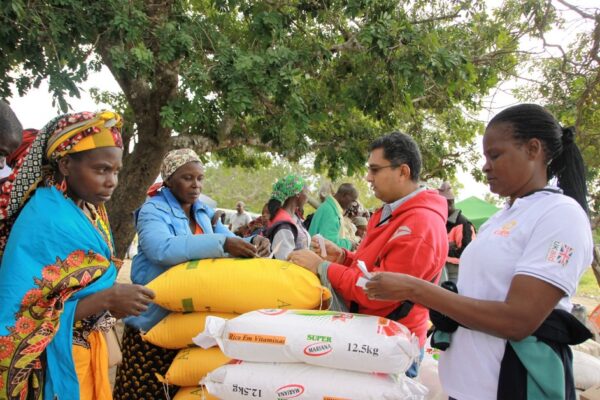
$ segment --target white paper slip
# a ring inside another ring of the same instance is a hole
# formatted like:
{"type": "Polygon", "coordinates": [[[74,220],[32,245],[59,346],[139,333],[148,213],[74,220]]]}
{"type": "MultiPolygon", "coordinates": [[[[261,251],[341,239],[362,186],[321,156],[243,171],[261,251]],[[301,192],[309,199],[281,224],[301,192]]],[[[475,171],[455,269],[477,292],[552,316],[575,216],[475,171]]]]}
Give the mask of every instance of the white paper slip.
{"type": "Polygon", "coordinates": [[[371,279],[373,275],[368,271],[365,263],[361,260],[357,260],[357,265],[365,277],[365,278],[370,279],[371,279]]]}
{"type": "Polygon", "coordinates": [[[326,252],[324,237],[319,234],[314,235],[314,236],[319,242],[320,252],[321,257],[323,258],[327,257],[327,250],[326,252]]]}
{"type": "Polygon", "coordinates": [[[366,289],[366,285],[369,281],[369,280],[361,276],[362,277],[359,277],[355,285],[364,289],[366,289]]]}

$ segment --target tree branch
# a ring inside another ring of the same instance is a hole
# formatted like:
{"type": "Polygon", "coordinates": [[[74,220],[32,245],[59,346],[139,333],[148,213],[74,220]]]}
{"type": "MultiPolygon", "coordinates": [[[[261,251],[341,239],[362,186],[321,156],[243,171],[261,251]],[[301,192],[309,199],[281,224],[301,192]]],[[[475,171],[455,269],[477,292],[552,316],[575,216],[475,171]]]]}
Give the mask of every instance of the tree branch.
{"type": "Polygon", "coordinates": [[[210,138],[199,135],[178,135],[171,138],[170,148],[190,148],[201,154],[217,150],[239,146],[250,146],[261,149],[267,150],[270,148],[268,143],[261,143],[258,138],[238,137],[240,138],[229,138],[225,140],[217,142],[210,138]]]}
{"type": "Polygon", "coordinates": [[[438,21],[443,20],[449,20],[457,18],[460,16],[460,12],[456,12],[456,13],[434,17],[429,18],[421,20],[414,20],[410,22],[413,24],[420,24],[438,21]]]}
{"type": "Polygon", "coordinates": [[[587,13],[575,6],[571,4],[564,0],[556,0],[560,3],[564,5],[568,8],[577,13],[581,16],[587,19],[595,19],[595,16],[591,14],[587,13]]]}

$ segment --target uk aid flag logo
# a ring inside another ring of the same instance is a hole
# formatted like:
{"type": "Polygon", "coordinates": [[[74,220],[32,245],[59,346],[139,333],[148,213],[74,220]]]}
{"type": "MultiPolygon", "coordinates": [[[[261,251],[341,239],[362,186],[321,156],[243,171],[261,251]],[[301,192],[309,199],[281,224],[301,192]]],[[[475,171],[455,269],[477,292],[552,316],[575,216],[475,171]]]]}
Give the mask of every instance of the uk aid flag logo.
{"type": "Polygon", "coordinates": [[[572,256],[574,251],[573,248],[564,243],[557,241],[553,241],[551,245],[547,254],[547,259],[548,261],[557,263],[563,266],[566,266],[572,256]]]}

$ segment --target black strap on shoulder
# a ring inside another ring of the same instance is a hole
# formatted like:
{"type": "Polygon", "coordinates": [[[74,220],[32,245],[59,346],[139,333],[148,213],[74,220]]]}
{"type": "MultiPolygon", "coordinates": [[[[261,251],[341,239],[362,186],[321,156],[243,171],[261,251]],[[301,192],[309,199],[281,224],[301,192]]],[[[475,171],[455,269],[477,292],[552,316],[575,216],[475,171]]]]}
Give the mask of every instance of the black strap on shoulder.
{"type": "Polygon", "coordinates": [[[298,235],[298,229],[295,224],[288,221],[279,221],[274,224],[269,228],[265,234],[266,237],[272,242],[277,232],[282,229],[286,229],[292,231],[293,236],[294,238],[294,242],[296,242],[298,235]]]}

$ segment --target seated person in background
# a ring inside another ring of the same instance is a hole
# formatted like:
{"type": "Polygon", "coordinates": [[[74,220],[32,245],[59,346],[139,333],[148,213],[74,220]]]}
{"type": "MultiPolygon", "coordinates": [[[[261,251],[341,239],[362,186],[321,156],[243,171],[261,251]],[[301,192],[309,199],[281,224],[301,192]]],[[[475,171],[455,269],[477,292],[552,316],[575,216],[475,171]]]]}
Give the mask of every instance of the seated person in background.
{"type": "MultiPolygon", "coordinates": [[[[268,255],[270,246],[267,239],[257,236],[245,239],[238,238],[221,223],[220,215],[199,200],[204,180],[204,169],[198,155],[192,149],[179,149],[168,152],[161,166],[162,188],[148,192],[150,197],[135,214],[135,222],[139,240],[138,253],[133,260],[131,274],[132,282],[145,285],[171,267],[186,261],[209,258],[238,257],[254,257],[268,255]]],[[[158,381],[155,374],[165,374],[178,351],[164,349],[142,340],[139,331],[148,331],[170,312],[153,303],[149,309],[138,317],[126,319],[122,343],[123,361],[118,370],[113,394],[115,399],[157,399],[165,397],[163,384],[158,381]]],[[[177,387],[170,386],[169,391],[172,397],[177,387]]]]}
{"type": "Polygon", "coordinates": [[[271,198],[268,203],[268,210],[270,215],[270,219],[265,236],[270,239],[275,258],[285,260],[291,251],[299,249],[304,249],[308,248],[310,241],[310,236],[298,214],[298,210],[303,208],[308,198],[307,194],[308,190],[302,177],[294,175],[289,175],[275,182],[271,198]]]}
{"type": "Polygon", "coordinates": [[[475,239],[475,229],[473,225],[462,213],[460,209],[455,208],[454,194],[450,185],[448,182],[444,182],[438,190],[441,196],[447,200],[448,208],[448,220],[446,224],[446,228],[448,233],[449,247],[449,251],[444,272],[448,275],[440,281],[450,280],[456,284],[458,277],[458,269],[460,257],[465,248],[471,241],[475,239]]]}
{"type": "Polygon", "coordinates": [[[266,232],[268,223],[269,223],[270,216],[268,208],[268,204],[264,204],[261,215],[252,221],[248,224],[247,235],[245,236],[255,235],[259,235],[264,236],[266,232]]]}
{"type": "Polygon", "coordinates": [[[239,200],[236,205],[236,213],[231,216],[229,229],[235,234],[239,236],[244,236],[241,228],[247,226],[251,222],[251,218],[249,214],[245,210],[245,203],[239,200]]]}
{"type": "Polygon", "coordinates": [[[342,248],[349,249],[353,249],[353,241],[348,237],[350,233],[344,234],[344,212],[356,202],[358,195],[356,188],[351,183],[342,183],[335,195],[326,197],[325,200],[319,207],[315,213],[310,224],[309,232],[312,236],[319,234],[342,248]]]}
{"type": "Polygon", "coordinates": [[[357,216],[352,219],[353,224],[356,226],[356,235],[359,239],[359,241],[362,241],[366,235],[366,231],[368,223],[368,222],[367,218],[361,216],[357,216]]]}

